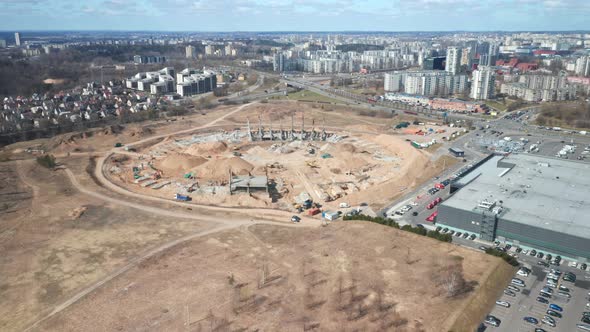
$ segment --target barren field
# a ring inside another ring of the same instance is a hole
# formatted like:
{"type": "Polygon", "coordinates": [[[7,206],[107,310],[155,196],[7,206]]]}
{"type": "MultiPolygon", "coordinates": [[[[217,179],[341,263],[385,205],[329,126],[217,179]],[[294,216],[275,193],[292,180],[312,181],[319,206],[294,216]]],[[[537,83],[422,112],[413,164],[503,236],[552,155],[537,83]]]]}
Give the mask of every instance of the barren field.
{"type": "Polygon", "coordinates": [[[475,325],[493,301],[472,303],[489,276],[501,270],[496,291],[501,291],[513,270],[497,258],[376,224],[361,222],[341,222],[319,229],[287,228],[279,226],[260,225],[219,233],[178,246],[130,271],[41,326],[38,330],[67,331],[95,330],[110,331],[303,331],[448,331],[461,314],[480,316],[473,320],[475,325]],[[464,278],[463,290],[449,297],[446,275],[454,271],[464,278]]]}
{"type": "Polygon", "coordinates": [[[125,264],[131,258],[156,245],[187,234],[204,230],[212,226],[210,223],[184,219],[164,220],[160,217],[134,209],[111,204],[81,194],[73,188],[62,171],[50,171],[39,166],[30,160],[17,165],[13,163],[2,163],[0,169],[3,176],[0,197],[2,206],[7,208],[1,212],[0,233],[0,250],[3,254],[0,259],[0,331],[20,331],[33,319],[67,298],[83,287],[101,278],[116,268],[125,264]],[[31,187],[20,181],[18,172],[25,177],[31,187]],[[18,166],[21,172],[15,171],[18,166]]]}

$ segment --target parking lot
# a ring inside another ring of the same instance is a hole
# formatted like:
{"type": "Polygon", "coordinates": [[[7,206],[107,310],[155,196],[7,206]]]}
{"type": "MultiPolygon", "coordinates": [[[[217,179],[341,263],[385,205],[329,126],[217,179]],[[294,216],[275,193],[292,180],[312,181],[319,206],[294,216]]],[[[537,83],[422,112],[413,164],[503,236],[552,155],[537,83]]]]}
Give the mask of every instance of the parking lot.
{"type": "Polygon", "coordinates": [[[522,265],[530,267],[531,273],[527,276],[515,275],[515,278],[521,279],[525,283],[524,287],[515,286],[520,290],[513,296],[503,294],[498,300],[510,303],[509,309],[497,304],[490,314],[501,320],[500,327],[494,327],[488,324],[481,330],[490,331],[516,331],[520,332],[533,331],[537,328],[541,328],[546,331],[578,331],[575,324],[582,324],[580,320],[584,311],[590,311],[590,308],[586,308],[586,303],[590,302],[588,299],[590,287],[590,273],[567,266],[567,262],[563,262],[559,267],[552,266],[549,268],[537,265],[538,259],[528,256],[519,257],[519,259],[529,262],[522,265]],[[559,269],[562,273],[557,286],[546,303],[542,303],[537,300],[542,289],[546,286],[548,274],[551,268],[559,269]],[[562,318],[552,317],[557,325],[553,327],[541,320],[545,317],[550,304],[555,304],[562,308],[562,318]],[[574,283],[562,280],[566,272],[573,272],[577,277],[574,283]],[[571,299],[558,294],[560,285],[568,288],[571,299]],[[532,317],[538,320],[538,324],[532,324],[524,320],[524,317],[532,317]]]}

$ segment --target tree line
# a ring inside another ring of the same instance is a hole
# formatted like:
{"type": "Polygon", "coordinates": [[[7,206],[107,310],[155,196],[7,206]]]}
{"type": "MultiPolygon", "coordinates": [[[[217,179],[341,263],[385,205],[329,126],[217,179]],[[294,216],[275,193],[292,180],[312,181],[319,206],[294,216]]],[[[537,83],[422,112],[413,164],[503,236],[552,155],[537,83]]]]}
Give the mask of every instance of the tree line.
{"type": "Polygon", "coordinates": [[[373,217],[361,214],[354,216],[344,216],[342,220],[357,220],[368,221],[388,226],[405,231],[420,235],[425,236],[436,239],[440,241],[447,242],[452,242],[452,236],[449,234],[443,234],[438,231],[429,231],[422,227],[415,227],[408,225],[400,226],[397,222],[390,218],[378,217],[373,217]]]}

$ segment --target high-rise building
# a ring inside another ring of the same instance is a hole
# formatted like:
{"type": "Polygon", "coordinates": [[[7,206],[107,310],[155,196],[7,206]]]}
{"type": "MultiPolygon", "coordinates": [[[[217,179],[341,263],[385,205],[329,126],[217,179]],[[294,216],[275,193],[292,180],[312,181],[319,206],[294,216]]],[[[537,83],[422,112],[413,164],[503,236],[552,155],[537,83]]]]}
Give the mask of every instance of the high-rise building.
{"type": "Polygon", "coordinates": [[[449,47],[447,50],[446,62],[445,71],[452,73],[454,75],[458,74],[460,70],[461,55],[461,49],[456,47],[449,47]]]}
{"type": "Polygon", "coordinates": [[[231,44],[229,44],[225,46],[225,56],[232,56],[232,54],[233,48],[231,44]]]}
{"type": "Polygon", "coordinates": [[[388,92],[397,92],[402,90],[404,81],[403,83],[404,74],[400,72],[394,72],[392,73],[386,73],[384,76],[384,90],[388,92]]]}
{"type": "Polygon", "coordinates": [[[213,45],[206,45],[205,48],[205,54],[208,55],[213,55],[214,51],[215,51],[213,45]]]}
{"type": "Polygon", "coordinates": [[[423,62],[422,69],[427,70],[442,70],[446,69],[444,64],[446,60],[446,57],[432,57],[430,58],[425,58],[423,62]]]}
{"type": "Polygon", "coordinates": [[[473,71],[473,75],[471,85],[471,92],[470,97],[477,100],[481,100],[490,99],[494,97],[495,91],[495,73],[492,68],[485,66],[480,66],[477,70],[473,71]]]}
{"type": "Polygon", "coordinates": [[[6,40],[2,39],[0,39],[0,48],[6,48],[7,46],[6,40]]]}
{"type": "Polygon", "coordinates": [[[16,47],[21,46],[20,34],[19,32],[15,32],[15,45],[18,46],[16,47]]]}
{"type": "Polygon", "coordinates": [[[590,56],[582,56],[576,60],[575,69],[576,76],[577,75],[586,76],[590,76],[590,56]]]}
{"type": "Polygon", "coordinates": [[[278,53],[274,55],[273,60],[273,71],[277,71],[281,72],[285,70],[285,57],[283,53],[278,53]]]}
{"type": "Polygon", "coordinates": [[[190,45],[188,45],[185,50],[186,54],[186,58],[194,58],[195,56],[196,48],[194,46],[190,45]]]}
{"type": "Polygon", "coordinates": [[[463,49],[462,48],[461,65],[462,67],[463,65],[467,66],[467,68],[471,67],[472,62],[471,62],[474,57],[474,49],[470,47],[468,47],[463,49]]]}

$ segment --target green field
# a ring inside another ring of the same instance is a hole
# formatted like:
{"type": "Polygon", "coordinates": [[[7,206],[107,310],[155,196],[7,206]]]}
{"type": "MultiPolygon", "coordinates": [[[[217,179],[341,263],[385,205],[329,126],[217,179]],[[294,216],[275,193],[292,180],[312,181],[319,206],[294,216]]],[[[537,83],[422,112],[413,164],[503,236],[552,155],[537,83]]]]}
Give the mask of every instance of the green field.
{"type": "Polygon", "coordinates": [[[508,106],[510,103],[507,99],[507,103],[502,103],[494,101],[488,101],[490,100],[486,101],[485,100],[485,104],[501,112],[505,112],[506,111],[508,106]]]}

